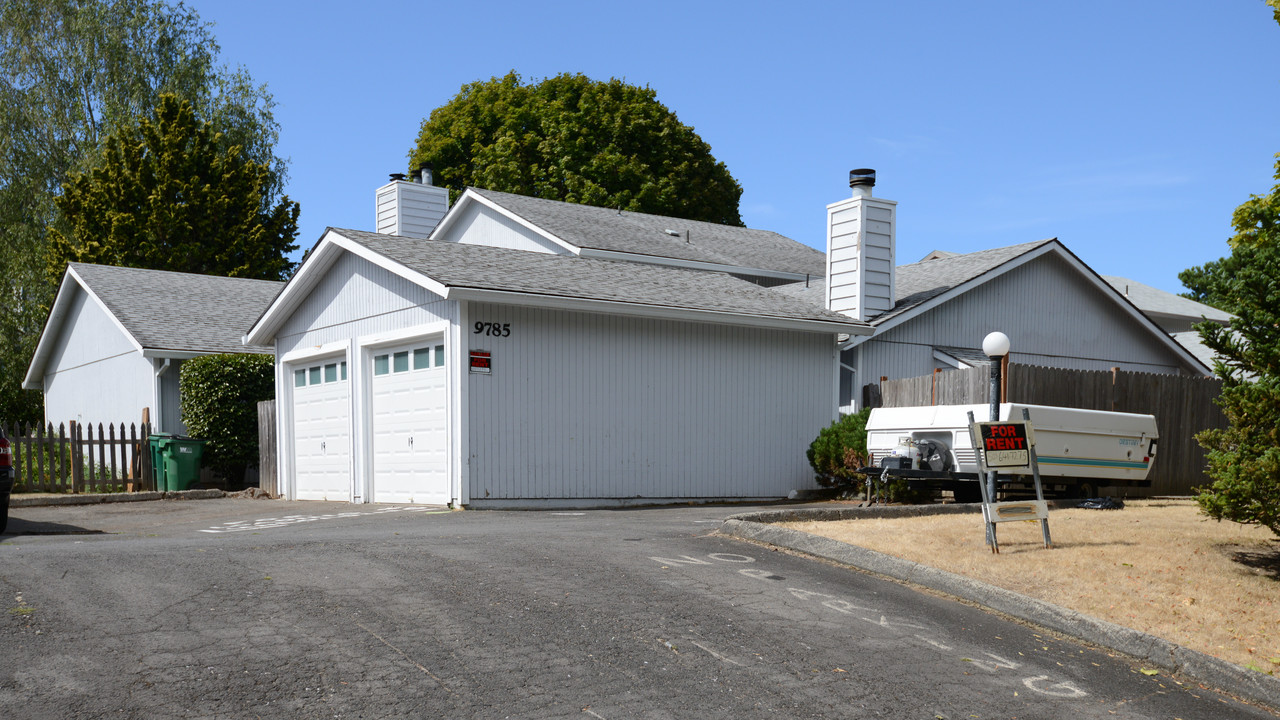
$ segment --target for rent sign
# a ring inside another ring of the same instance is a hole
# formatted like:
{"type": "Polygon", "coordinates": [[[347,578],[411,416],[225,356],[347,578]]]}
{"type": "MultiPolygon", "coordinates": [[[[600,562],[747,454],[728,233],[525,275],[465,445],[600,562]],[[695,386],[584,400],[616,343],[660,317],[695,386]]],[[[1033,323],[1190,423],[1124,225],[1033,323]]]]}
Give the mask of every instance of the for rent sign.
{"type": "Polygon", "coordinates": [[[1030,448],[1034,441],[1029,424],[1020,422],[989,422],[977,424],[979,432],[975,439],[980,441],[983,470],[1006,470],[1016,468],[1027,468],[1031,465],[1030,448]]]}

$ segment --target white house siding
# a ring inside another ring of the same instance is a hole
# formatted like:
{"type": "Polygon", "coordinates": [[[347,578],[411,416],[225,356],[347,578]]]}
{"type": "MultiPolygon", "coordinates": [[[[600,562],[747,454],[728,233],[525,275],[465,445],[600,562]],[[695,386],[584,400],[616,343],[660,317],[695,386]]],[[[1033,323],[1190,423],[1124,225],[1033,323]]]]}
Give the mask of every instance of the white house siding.
{"type": "Polygon", "coordinates": [[[465,332],[472,349],[492,352],[492,374],[466,374],[470,501],[475,504],[504,499],[779,497],[795,488],[814,487],[804,450],[833,416],[834,337],[827,334],[791,332],[472,303],[467,323],[490,322],[511,330],[507,338],[465,332]]]}
{"type": "Polygon", "coordinates": [[[393,181],[376,192],[376,232],[426,238],[446,214],[448,210],[448,189],[411,182],[393,181]]]}
{"type": "Polygon", "coordinates": [[[570,254],[567,250],[517,222],[494,210],[479,203],[473,203],[454,219],[448,231],[441,234],[436,240],[553,254],[570,254]]]}
{"type": "Polygon", "coordinates": [[[893,307],[894,285],[894,219],[896,203],[872,198],[855,198],[829,206],[828,248],[830,260],[829,271],[829,308],[865,320],[893,307]]]}
{"type": "Polygon", "coordinates": [[[279,356],[300,348],[315,346],[373,333],[397,330],[439,320],[456,319],[456,304],[445,300],[416,284],[352,254],[344,254],[334,265],[277,333],[277,352],[279,356]]]}
{"type": "MultiPolygon", "coordinates": [[[[373,372],[364,366],[366,359],[357,344],[360,338],[381,333],[390,333],[441,321],[455,321],[458,313],[457,303],[448,301],[418,285],[352,254],[344,254],[334,264],[277,333],[277,364],[288,353],[302,353],[321,346],[337,347],[325,357],[339,357],[348,361],[351,432],[349,436],[353,482],[351,496],[359,501],[370,499],[372,464],[369,430],[370,409],[367,403],[368,380],[373,372]]],[[[287,365],[277,374],[277,430],[281,439],[280,470],[287,492],[292,493],[295,468],[292,407],[294,400],[292,373],[294,369],[315,364],[315,357],[287,365]]]]}
{"type": "Polygon", "coordinates": [[[1178,374],[1181,366],[1176,356],[1119,306],[1104,297],[1057,257],[1044,256],[883,333],[879,333],[858,348],[861,353],[861,376],[855,380],[854,400],[861,403],[861,387],[884,376],[894,379],[930,374],[936,368],[949,368],[933,358],[934,346],[979,348],[985,335],[999,329],[1012,339],[1011,362],[1074,369],[1106,370],[1113,367],[1144,372],[1178,374]]]}
{"type": "Polygon", "coordinates": [[[56,350],[46,366],[49,370],[44,377],[45,419],[55,425],[70,422],[140,424],[143,407],[154,409],[154,376],[152,363],[143,357],[105,311],[82,291],[77,291],[55,346],[56,350]]]}
{"type": "Polygon", "coordinates": [[[858,317],[860,308],[857,302],[861,273],[859,237],[861,228],[861,207],[848,200],[844,207],[832,209],[828,220],[829,284],[829,308],[858,317]]]}

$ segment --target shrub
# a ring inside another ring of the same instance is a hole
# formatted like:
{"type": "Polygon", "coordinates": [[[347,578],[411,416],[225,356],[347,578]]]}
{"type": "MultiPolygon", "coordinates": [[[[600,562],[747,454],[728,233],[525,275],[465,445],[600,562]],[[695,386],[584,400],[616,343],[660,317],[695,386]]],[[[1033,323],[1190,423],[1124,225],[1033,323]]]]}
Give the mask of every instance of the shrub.
{"type": "Polygon", "coordinates": [[[816,474],[816,480],[822,487],[832,487],[852,484],[864,477],[854,472],[860,467],[865,466],[868,460],[866,442],[866,424],[872,409],[865,408],[856,413],[842,416],[820,431],[806,453],[809,462],[816,474]]]}
{"type": "Polygon", "coordinates": [[[181,417],[192,436],[206,440],[202,464],[233,484],[241,483],[246,467],[258,461],[258,438],[257,402],[275,398],[274,375],[274,359],[269,355],[245,354],[225,354],[200,357],[184,362],[180,370],[181,417]]]}

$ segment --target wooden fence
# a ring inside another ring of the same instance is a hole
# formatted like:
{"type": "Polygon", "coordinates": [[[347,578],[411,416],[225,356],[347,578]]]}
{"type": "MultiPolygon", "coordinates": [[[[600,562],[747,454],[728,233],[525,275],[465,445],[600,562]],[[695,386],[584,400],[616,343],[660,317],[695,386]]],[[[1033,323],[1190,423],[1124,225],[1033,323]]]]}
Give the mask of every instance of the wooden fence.
{"type": "MultiPolygon", "coordinates": [[[[1186,495],[1210,481],[1205,474],[1206,454],[1194,436],[1205,429],[1226,427],[1226,420],[1215,401],[1221,391],[1220,379],[1121,371],[1088,371],[1010,364],[1005,378],[1006,402],[1149,414],[1155,416],[1160,435],[1157,460],[1148,476],[1152,487],[1129,489],[1130,495],[1186,495]]],[[[953,404],[987,404],[989,400],[988,367],[936,372],[930,376],[884,381],[879,384],[880,404],[886,407],[953,404]]]]}
{"type": "Polygon", "coordinates": [[[279,494],[277,478],[277,442],[275,426],[276,414],[276,400],[258,401],[259,469],[259,487],[274,497],[279,494]]]}
{"type": "Polygon", "coordinates": [[[15,474],[15,492],[54,492],[67,493],[141,491],[155,489],[148,438],[151,433],[151,424],[131,425],[95,425],[73,422],[55,427],[51,424],[30,426],[0,425],[0,429],[10,441],[15,474]]]}

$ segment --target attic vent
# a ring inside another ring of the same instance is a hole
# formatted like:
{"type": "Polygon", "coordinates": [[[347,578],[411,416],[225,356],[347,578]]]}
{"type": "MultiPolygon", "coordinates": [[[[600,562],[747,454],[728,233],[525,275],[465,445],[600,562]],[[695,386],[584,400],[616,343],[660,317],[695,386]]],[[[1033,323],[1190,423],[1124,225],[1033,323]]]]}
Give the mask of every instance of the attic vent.
{"type": "Polygon", "coordinates": [[[680,231],[669,229],[664,229],[664,233],[670,236],[675,237],[680,237],[683,235],[680,231]]]}

